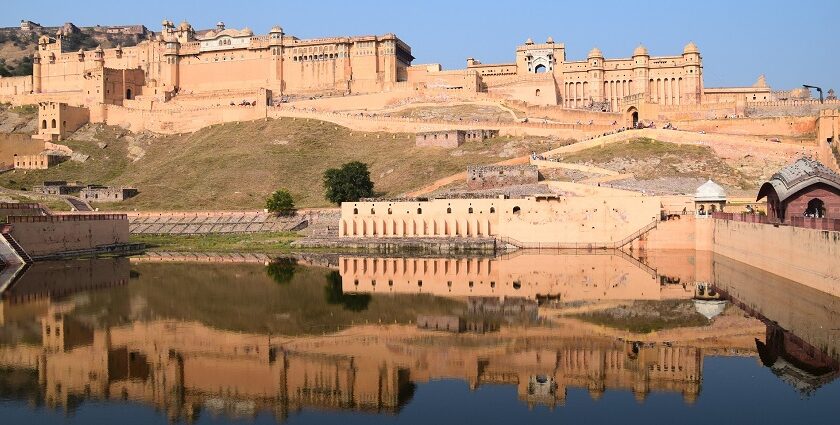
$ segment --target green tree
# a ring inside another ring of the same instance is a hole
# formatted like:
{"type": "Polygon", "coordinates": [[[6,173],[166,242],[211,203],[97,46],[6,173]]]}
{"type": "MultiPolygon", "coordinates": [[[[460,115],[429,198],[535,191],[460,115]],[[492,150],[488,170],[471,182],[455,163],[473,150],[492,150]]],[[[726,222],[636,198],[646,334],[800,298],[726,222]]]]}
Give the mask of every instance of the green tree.
{"type": "Polygon", "coordinates": [[[295,207],[293,199],[290,193],[284,189],[281,189],[274,192],[266,201],[266,209],[271,212],[279,213],[281,215],[292,215],[295,211],[295,207]]]}
{"type": "Polygon", "coordinates": [[[346,163],[339,168],[328,169],[324,173],[324,177],[323,184],[326,191],[325,198],[331,202],[339,205],[343,202],[354,202],[362,198],[373,196],[373,191],[374,185],[370,178],[370,174],[367,164],[356,161],[346,163]]]}

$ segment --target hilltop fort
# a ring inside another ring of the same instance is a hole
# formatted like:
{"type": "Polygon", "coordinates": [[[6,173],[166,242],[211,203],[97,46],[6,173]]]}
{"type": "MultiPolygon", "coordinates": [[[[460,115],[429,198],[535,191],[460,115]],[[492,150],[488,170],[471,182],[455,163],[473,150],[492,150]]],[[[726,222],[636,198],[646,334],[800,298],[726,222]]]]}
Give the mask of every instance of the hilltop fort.
{"type": "MultiPolygon", "coordinates": [[[[773,91],[762,75],[752,87],[706,88],[703,79],[703,61],[699,47],[690,41],[680,53],[654,56],[641,44],[626,58],[607,58],[599,48],[593,48],[585,59],[567,59],[565,45],[549,38],[542,44],[530,40],[515,48],[514,62],[488,65],[470,57],[462,70],[443,70],[439,64],[414,64],[411,47],[394,34],[299,39],[277,26],[260,36],[248,28],[233,29],[220,22],[211,29],[196,29],[186,21],[177,24],[166,19],[157,33],[140,26],[98,27],[104,34],[134,36],[137,45],[85,48],[73,36],[80,30],[70,23],[51,34],[37,24],[24,20],[19,31],[41,34],[31,59],[32,75],[0,78],[0,100],[16,104],[58,102],[90,109],[89,121],[121,125],[137,130],[146,128],[161,132],[192,131],[205,125],[270,116],[266,113],[220,113],[218,109],[195,117],[189,110],[245,104],[262,107],[297,99],[357,96],[352,101],[357,109],[379,109],[382,105],[410,102],[410,98],[444,96],[450,100],[480,100],[509,103],[562,123],[586,123],[616,127],[631,126],[645,120],[703,119],[729,116],[811,114],[823,106],[803,91],[773,91]]],[[[325,99],[316,109],[337,110],[336,102],[325,99]]]]}

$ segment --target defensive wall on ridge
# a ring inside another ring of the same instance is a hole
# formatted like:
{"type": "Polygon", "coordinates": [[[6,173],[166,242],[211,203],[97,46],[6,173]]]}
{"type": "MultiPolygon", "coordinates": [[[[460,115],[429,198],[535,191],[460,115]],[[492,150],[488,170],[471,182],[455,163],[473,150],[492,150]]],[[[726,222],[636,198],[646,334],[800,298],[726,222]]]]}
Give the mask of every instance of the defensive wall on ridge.
{"type": "Polygon", "coordinates": [[[814,138],[817,127],[817,118],[812,116],[802,117],[734,118],[726,119],[699,120],[685,121],[672,121],[674,125],[681,130],[692,131],[703,131],[709,133],[754,136],[774,137],[786,141],[806,139],[810,142],[814,138]]]}

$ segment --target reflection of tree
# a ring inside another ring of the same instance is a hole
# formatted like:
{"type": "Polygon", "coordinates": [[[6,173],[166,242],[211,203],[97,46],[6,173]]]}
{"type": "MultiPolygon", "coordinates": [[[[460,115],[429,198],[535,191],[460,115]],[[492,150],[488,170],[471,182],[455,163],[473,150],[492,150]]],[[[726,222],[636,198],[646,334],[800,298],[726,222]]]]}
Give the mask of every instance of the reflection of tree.
{"type": "Polygon", "coordinates": [[[372,297],[368,294],[347,294],[342,291],[342,279],[339,271],[331,271],[327,276],[327,285],[325,291],[326,300],[328,304],[338,304],[342,305],[344,309],[357,312],[366,310],[372,297]]]}
{"type": "Polygon", "coordinates": [[[280,258],[276,259],[266,266],[266,274],[279,284],[286,284],[290,282],[294,276],[297,263],[295,258],[280,258]]]}

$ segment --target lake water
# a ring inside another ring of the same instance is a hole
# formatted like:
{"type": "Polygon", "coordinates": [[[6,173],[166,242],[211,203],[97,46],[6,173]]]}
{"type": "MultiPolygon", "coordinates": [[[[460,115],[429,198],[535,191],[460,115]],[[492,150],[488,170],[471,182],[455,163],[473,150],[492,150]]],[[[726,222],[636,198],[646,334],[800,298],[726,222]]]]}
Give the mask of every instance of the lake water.
{"type": "Polygon", "coordinates": [[[75,424],[238,423],[346,424],[645,423],[835,423],[840,395],[840,299],[720,257],[692,252],[652,252],[639,259],[626,254],[582,255],[556,252],[488,258],[382,258],[358,256],[310,255],[239,264],[230,256],[207,262],[159,262],[160,258],[98,259],[36,263],[12,279],[0,306],[0,415],[3,423],[75,424]]]}

